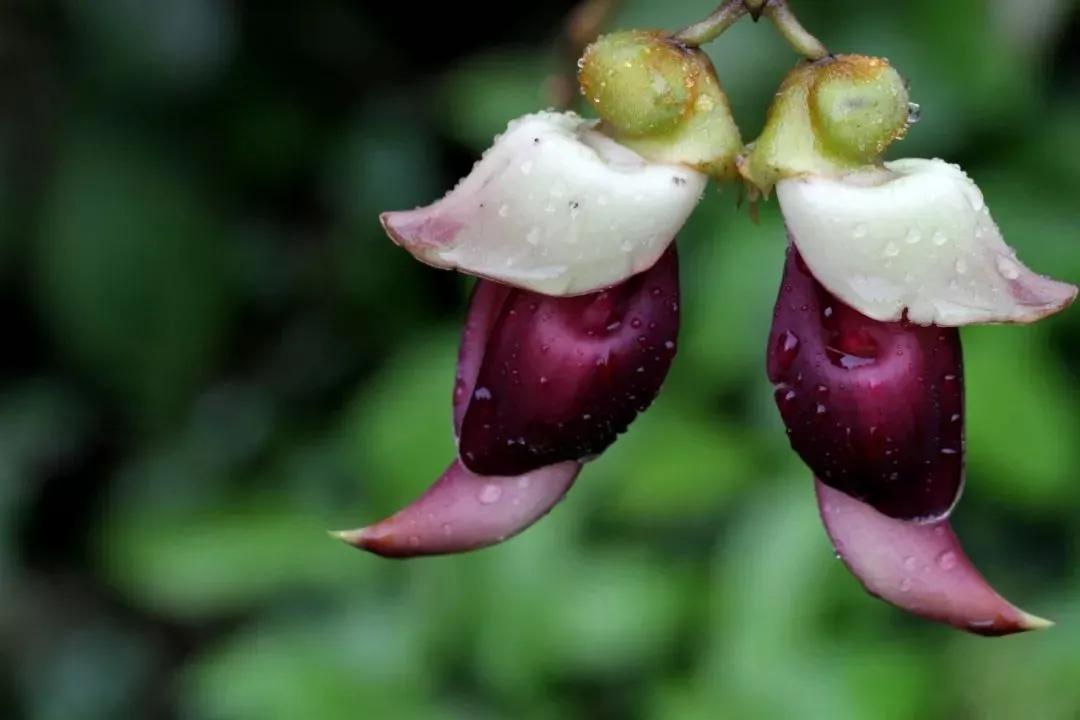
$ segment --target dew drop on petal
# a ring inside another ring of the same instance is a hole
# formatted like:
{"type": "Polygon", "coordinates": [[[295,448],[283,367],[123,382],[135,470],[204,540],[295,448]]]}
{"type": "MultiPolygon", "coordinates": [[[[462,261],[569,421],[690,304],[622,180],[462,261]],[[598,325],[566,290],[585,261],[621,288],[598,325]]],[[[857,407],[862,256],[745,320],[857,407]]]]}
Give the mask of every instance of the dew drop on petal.
{"type": "Polygon", "coordinates": [[[997,270],[1005,279],[1014,280],[1019,277],[1020,271],[1018,266],[1015,261],[1003,255],[999,255],[996,261],[997,270]]]}
{"type": "Polygon", "coordinates": [[[481,504],[488,505],[492,504],[498,501],[502,493],[502,489],[500,485],[495,483],[488,483],[479,491],[478,499],[481,504]]]}

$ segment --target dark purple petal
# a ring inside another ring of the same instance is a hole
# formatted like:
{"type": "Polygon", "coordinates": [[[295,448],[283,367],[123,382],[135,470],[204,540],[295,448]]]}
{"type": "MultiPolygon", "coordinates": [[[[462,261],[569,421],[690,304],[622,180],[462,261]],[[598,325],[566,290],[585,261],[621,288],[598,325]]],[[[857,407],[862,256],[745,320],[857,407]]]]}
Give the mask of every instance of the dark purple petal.
{"type": "Polygon", "coordinates": [[[775,399],[787,428],[792,447],[823,482],[868,503],[888,516],[926,521],[947,516],[961,493],[964,475],[964,409],[961,347],[957,329],[915,326],[906,321],[882,322],[869,319],[834,298],[814,279],[796,251],[790,247],[775,311],[768,353],[768,376],[775,386],[775,399]]]}
{"type": "MultiPolygon", "coordinates": [[[[477,348],[484,339],[479,329],[463,345],[458,386],[463,394],[472,387],[468,403],[460,429],[459,454],[465,466],[482,475],[516,475],[564,461],[586,459],[603,451],[657,395],[675,354],[679,320],[678,265],[673,243],[663,257],[650,269],[606,291],[575,297],[551,297],[517,289],[509,290],[500,303],[497,292],[478,288],[469,317],[478,327],[492,316],[483,357],[473,385],[470,381],[477,348]]],[[[460,400],[455,406],[455,418],[461,410],[460,400]]]]}
{"type": "Polygon", "coordinates": [[[830,539],[839,557],[869,593],[893,605],[923,617],[982,635],[1002,635],[1048,627],[1051,622],[1020,610],[997,594],[970,562],[948,522],[944,520],[928,524],[918,524],[887,517],[869,506],[816,480],[816,491],[820,513],[830,539]]]}
{"type": "Polygon", "coordinates": [[[456,459],[437,481],[415,501],[394,515],[366,528],[331,533],[354,546],[387,557],[408,557],[465,552],[498,543],[524,530],[546,514],[561,500],[576,478],[581,466],[573,462],[566,462],[515,477],[479,476],[470,472],[456,459]]]}

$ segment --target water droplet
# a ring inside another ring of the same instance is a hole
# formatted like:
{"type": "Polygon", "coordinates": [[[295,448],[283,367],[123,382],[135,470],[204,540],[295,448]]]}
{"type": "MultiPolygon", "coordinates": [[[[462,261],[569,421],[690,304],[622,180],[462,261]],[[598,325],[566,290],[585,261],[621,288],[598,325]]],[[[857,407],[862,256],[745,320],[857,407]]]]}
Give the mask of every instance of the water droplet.
{"type": "Polygon", "coordinates": [[[474,399],[484,401],[492,399],[492,393],[488,388],[484,387],[480,387],[475,389],[473,396],[474,396],[474,399]]]}
{"type": "Polygon", "coordinates": [[[537,245],[539,243],[541,236],[541,229],[537,226],[533,226],[528,232],[526,236],[526,240],[529,244],[533,245],[537,245]]]}
{"type": "Polygon", "coordinates": [[[967,265],[964,259],[962,258],[956,260],[955,269],[958,274],[962,275],[967,272],[967,265]]]}
{"type": "Polygon", "coordinates": [[[999,255],[996,262],[998,272],[1005,278],[1009,280],[1014,280],[1019,277],[1020,271],[1018,265],[1011,259],[1003,255],[999,255]]]}
{"type": "Polygon", "coordinates": [[[922,238],[922,232],[918,228],[914,227],[909,229],[905,237],[905,242],[909,244],[916,244],[920,242],[922,238]]]}
{"type": "Polygon", "coordinates": [[[936,229],[932,235],[932,240],[933,244],[937,246],[941,246],[945,245],[948,240],[947,235],[940,229],[936,229]]]}
{"type": "Polygon", "coordinates": [[[442,526],[443,535],[448,536],[452,535],[453,531],[452,525],[448,523],[444,523],[442,526]]]}
{"type": "Polygon", "coordinates": [[[509,214],[509,208],[508,204],[504,203],[499,206],[498,211],[498,215],[503,218],[506,218],[509,214]]]}
{"type": "Polygon", "coordinates": [[[520,169],[521,173],[525,175],[529,175],[533,168],[533,163],[530,161],[526,161],[521,164],[520,169]]]}
{"type": "Polygon", "coordinates": [[[908,556],[904,558],[903,564],[906,571],[914,571],[917,565],[917,559],[913,556],[908,556]]]}
{"type": "Polygon", "coordinates": [[[886,245],[884,249],[883,254],[887,257],[894,257],[898,255],[900,251],[898,246],[894,243],[890,241],[886,245]]]}
{"type": "Polygon", "coordinates": [[[910,102],[908,104],[908,116],[906,122],[908,126],[914,125],[920,121],[921,117],[921,107],[918,103],[910,102]]]}
{"type": "Polygon", "coordinates": [[[777,337],[776,346],[777,360],[779,364],[781,371],[786,371],[790,368],[796,357],[799,351],[800,341],[797,335],[788,330],[782,333],[777,337]]]}
{"type": "Polygon", "coordinates": [[[910,591],[912,583],[911,578],[903,578],[900,584],[899,588],[902,593],[906,593],[910,591]]]}
{"type": "Polygon", "coordinates": [[[665,349],[671,350],[675,348],[675,344],[674,342],[669,340],[670,341],[665,341],[664,345],[665,349]]]}
{"type": "Polygon", "coordinates": [[[818,403],[816,406],[816,413],[820,415],[820,414],[824,414],[828,411],[824,404],[818,403]]]}
{"type": "Polygon", "coordinates": [[[478,499],[481,504],[488,505],[492,504],[498,501],[502,493],[502,489],[500,485],[495,483],[489,483],[484,485],[480,492],[479,491],[478,499]]]}
{"type": "Polygon", "coordinates": [[[952,551],[947,550],[940,554],[937,559],[937,563],[942,570],[950,571],[957,567],[958,563],[957,555],[952,551]]]}
{"type": "Polygon", "coordinates": [[[853,227],[852,232],[853,237],[858,238],[862,238],[866,236],[868,232],[868,229],[866,225],[862,223],[858,223],[853,227]]]}

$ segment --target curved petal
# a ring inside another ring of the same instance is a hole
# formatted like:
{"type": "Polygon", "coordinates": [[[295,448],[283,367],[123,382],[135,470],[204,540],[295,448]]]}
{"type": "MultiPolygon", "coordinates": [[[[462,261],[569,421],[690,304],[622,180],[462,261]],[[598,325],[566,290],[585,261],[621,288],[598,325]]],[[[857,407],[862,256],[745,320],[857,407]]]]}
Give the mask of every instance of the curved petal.
{"type": "Polygon", "coordinates": [[[456,379],[453,394],[453,424],[455,439],[459,437],[461,426],[473,392],[487,346],[492,326],[499,316],[508,297],[515,292],[512,288],[494,282],[479,280],[473,290],[459,348],[456,379]]]}
{"type": "Polygon", "coordinates": [[[786,223],[797,247],[816,277],[829,291],[859,312],[876,320],[895,321],[903,317],[919,325],[961,326],[976,323],[1029,323],[1065,308],[1076,298],[1077,288],[1033,273],[1016,259],[1014,251],[1005,244],[977,186],[956,166],[939,160],[906,159],[885,164],[886,170],[861,171],[837,178],[807,176],[783,180],[776,187],[786,223]]]}
{"type": "Polygon", "coordinates": [[[1052,623],[1015,607],[995,592],[971,563],[947,521],[925,525],[915,524],[887,517],[865,504],[816,480],[816,492],[820,513],[829,537],[839,557],[869,593],[895,606],[931,620],[949,624],[976,634],[996,636],[1049,627],[1052,623]]]}
{"type": "Polygon", "coordinates": [[[964,479],[964,408],[961,345],[957,328],[918,327],[905,321],[888,323],[870,320],[832,297],[813,277],[794,248],[789,249],[770,336],[767,365],[769,378],[776,386],[775,397],[793,448],[823,482],[863,500],[888,516],[925,521],[946,517],[959,497],[964,479]]]}
{"type": "Polygon", "coordinates": [[[475,166],[470,174],[441,200],[416,210],[384,213],[380,220],[391,238],[419,259],[437,267],[450,268],[548,295],[577,295],[609,287],[653,265],[697,204],[708,178],[686,166],[648,163],[639,155],[592,129],[594,125],[572,113],[542,112],[515,120],[475,166]]]}
{"type": "Polygon", "coordinates": [[[576,479],[581,466],[570,461],[514,477],[482,477],[470,472],[456,459],[436,482],[415,501],[394,515],[369,527],[331,533],[351,545],[387,557],[409,557],[463,552],[496,544],[526,529],[546,514],[559,502],[576,479]]]}
{"type": "MultiPolygon", "coordinates": [[[[650,269],[607,291],[571,298],[556,298],[514,289],[505,298],[494,319],[460,430],[459,453],[468,469],[486,475],[515,475],[567,460],[583,460],[604,451],[655,398],[667,374],[676,351],[679,320],[679,289],[676,251],[673,243],[663,257],[650,269]]],[[[487,316],[493,292],[478,293],[470,317],[487,316]]],[[[471,372],[476,352],[471,348],[464,355],[461,373],[471,372]]],[[[458,379],[463,391],[472,386],[468,379],[458,379]]]]}

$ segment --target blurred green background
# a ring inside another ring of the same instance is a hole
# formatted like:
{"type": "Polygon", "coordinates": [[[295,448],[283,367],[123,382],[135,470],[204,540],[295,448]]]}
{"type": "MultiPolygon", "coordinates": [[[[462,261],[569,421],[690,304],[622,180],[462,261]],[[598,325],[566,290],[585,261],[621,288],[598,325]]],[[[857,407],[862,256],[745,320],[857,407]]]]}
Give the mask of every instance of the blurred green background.
{"type": "MultiPolygon", "coordinates": [[[[809,477],[787,445],[763,370],[763,354],[785,243],[775,203],[765,205],[757,227],[736,207],[733,187],[710,193],[681,237],[684,321],[680,354],[662,395],[547,519],[511,543],[467,556],[399,562],[371,557],[328,539],[323,529],[362,525],[398,509],[433,480],[451,455],[450,391],[467,281],[417,264],[381,234],[377,212],[429,202],[452,184],[511,117],[553,104],[575,57],[565,31],[572,1],[516,5],[182,0],[1,0],[0,5],[0,281],[5,335],[0,406],[0,717],[33,719],[674,718],[1080,718],[1080,403],[1080,309],[1031,327],[965,329],[969,406],[969,484],[954,521],[971,555],[1004,595],[1059,624],[1050,631],[991,642],[919,621],[869,598],[836,560],[818,523],[809,477]]],[[[924,117],[894,153],[957,160],[979,182],[1006,237],[1033,268],[1080,281],[1080,11],[1068,0],[913,0],[905,3],[792,0],[803,21],[833,49],[886,55],[910,80],[924,117]]],[[[765,24],[743,22],[710,49],[747,141],[756,135],[772,91],[796,59],[765,24]]],[[[604,25],[679,28],[711,10],[709,1],[624,0],[604,25]]]]}

